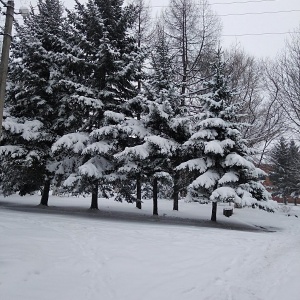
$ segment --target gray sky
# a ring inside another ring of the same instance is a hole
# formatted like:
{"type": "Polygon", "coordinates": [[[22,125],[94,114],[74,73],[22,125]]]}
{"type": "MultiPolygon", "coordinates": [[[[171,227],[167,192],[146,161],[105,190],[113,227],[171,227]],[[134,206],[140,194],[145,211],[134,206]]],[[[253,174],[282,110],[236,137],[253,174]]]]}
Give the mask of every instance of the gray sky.
{"type": "MultiPolygon", "coordinates": [[[[260,57],[275,57],[278,52],[283,48],[285,39],[289,37],[289,34],[255,35],[244,35],[247,34],[280,33],[290,32],[300,28],[300,0],[210,0],[213,9],[220,17],[223,27],[223,38],[222,36],[223,47],[228,47],[232,44],[238,43],[247,53],[260,57]],[[223,16],[231,14],[243,14],[237,15],[223,16]],[[277,12],[275,13],[264,13],[266,12],[277,12]]],[[[155,6],[167,6],[170,0],[148,0],[150,6],[153,6],[153,13],[154,15],[164,8],[155,6]]],[[[15,7],[18,8],[21,6],[29,6],[30,3],[35,4],[36,0],[15,0],[15,7]]],[[[74,0],[63,0],[64,4],[69,8],[73,7],[74,0]]]]}

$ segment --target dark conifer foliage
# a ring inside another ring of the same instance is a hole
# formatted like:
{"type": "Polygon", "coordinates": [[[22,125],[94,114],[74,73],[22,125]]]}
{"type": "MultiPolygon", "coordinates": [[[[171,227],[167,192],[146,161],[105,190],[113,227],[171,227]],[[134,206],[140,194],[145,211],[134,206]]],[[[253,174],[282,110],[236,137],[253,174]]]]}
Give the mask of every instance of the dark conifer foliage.
{"type": "MultiPolygon", "coordinates": [[[[113,154],[124,149],[130,142],[127,138],[118,128],[119,123],[125,121],[126,116],[131,114],[127,105],[128,101],[137,95],[138,88],[134,85],[142,59],[134,35],[130,33],[135,17],[135,11],[133,6],[122,8],[123,1],[111,1],[91,0],[84,4],[77,3],[74,11],[68,13],[68,19],[70,23],[70,36],[69,41],[74,48],[73,54],[83,66],[74,70],[75,80],[79,79],[86,88],[92,91],[97,101],[83,98],[83,111],[87,111],[89,115],[82,119],[77,119],[77,126],[70,135],[62,136],[55,145],[55,151],[62,152],[71,151],[77,158],[77,163],[72,167],[64,184],[81,192],[101,191],[102,195],[106,195],[112,183],[116,184],[118,180],[114,174],[115,170],[115,165],[113,154]],[[81,149],[77,150],[76,143],[82,143],[81,149]]],[[[98,196],[93,194],[94,203],[98,196]]],[[[98,208],[93,204],[91,208],[98,208]]]]}
{"type": "Polygon", "coordinates": [[[273,185],[272,194],[276,196],[282,197],[285,204],[287,204],[287,197],[292,196],[296,198],[299,194],[299,174],[298,176],[299,169],[300,155],[299,150],[294,141],[290,141],[290,145],[287,141],[283,136],[278,142],[272,149],[270,153],[270,157],[271,163],[273,167],[272,171],[270,175],[270,179],[273,185]]]}
{"type": "Polygon", "coordinates": [[[177,87],[173,83],[174,76],[167,42],[163,28],[159,27],[157,29],[156,42],[151,57],[152,72],[149,76],[148,80],[143,83],[143,90],[140,96],[146,105],[140,124],[148,130],[142,132],[144,137],[139,134],[141,144],[127,148],[115,156],[124,164],[119,170],[128,174],[134,169],[148,178],[153,184],[153,198],[155,207],[157,207],[156,202],[158,192],[158,181],[173,182],[174,189],[176,189],[176,201],[175,209],[178,210],[178,197],[179,189],[177,180],[175,185],[176,174],[175,167],[181,159],[180,147],[180,143],[185,140],[189,133],[187,123],[188,119],[184,118],[180,107],[181,97],[177,87]]]}
{"type": "Polygon", "coordinates": [[[22,195],[40,189],[44,189],[42,205],[47,205],[48,199],[49,185],[53,177],[55,158],[51,151],[51,146],[68,128],[67,123],[63,115],[68,92],[60,82],[65,76],[61,68],[59,56],[66,50],[66,45],[64,40],[65,24],[62,5],[58,0],[38,0],[38,10],[31,10],[30,16],[24,20],[24,25],[17,25],[12,50],[9,74],[9,82],[8,95],[6,101],[6,108],[5,119],[3,123],[4,128],[0,151],[2,163],[1,174],[4,194],[9,194],[19,190],[22,195]]]}

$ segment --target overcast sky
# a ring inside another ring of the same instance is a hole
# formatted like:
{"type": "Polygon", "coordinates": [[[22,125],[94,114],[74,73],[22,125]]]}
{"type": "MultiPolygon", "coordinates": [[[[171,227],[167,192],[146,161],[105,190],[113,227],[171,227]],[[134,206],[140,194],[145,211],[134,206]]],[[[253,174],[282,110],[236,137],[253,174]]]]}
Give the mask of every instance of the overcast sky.
{"type": "MultiPolygon", "coordinates": [[[[210,0],[211,7],[220,17],[223,27],[223,35],[222,40],[224,46],[228,47],[232,44],[237,43],[250,54],[261,57],[269,56],[273,58],[284,45],[284,40],[290,36],[288,34],[260,35],[244,35],[247,34],[280,33],[293,31],[300,27],[300,0],[238,0],[210,0]],[[240,15],[223,16],[231,14],[244,14],[240,15]],[[263,13],[265,12],[279,12],[277,13],[263,13]],[[284,13],[279,11],[290,11],[284,13]],[[261,13],[259,14],[251,14],[253,13],[261,13]],[[227,36],[229,35],[237,35],[235,36],[227,36]]],[[[150,0],[151,6],[163,6],[168,5],[169,0],[150,0]]],[[[163,8],[154,8],[157,10],[163,8]]]]}
{"type": "MultiPolygon", "coordinates": [[[[228,47],[232,44],[237,43],[248,53],[259,57],[275,57],[278,52],[283,48],[285,39],[290,36],[287,34],[277,34],[284,33],[296,30],[300,31],[300,0],[210,0],[211,7],[220,17],[223,27],[223,35],[222,39],[224,47],[228,47]],[[261,34],[263,33],[277,33],[271,35],[244,35],[247,34],[261,34]],[[276,12],[274,13],[266,13],[268,12],[276,12]]],[[[148,0],[150,6],[153,6],[153,14],[157,13],[164,8],[154,6],[167,6],[170,0],[148,0]]],[[[21,6],[29,6],[30,2],[34,4],[36,0],[15,0],[15,7],[18,8],[21,6]]],[[[69,8],[73,7],[74,0],[63,0],[63,3],[69,8]]]]}

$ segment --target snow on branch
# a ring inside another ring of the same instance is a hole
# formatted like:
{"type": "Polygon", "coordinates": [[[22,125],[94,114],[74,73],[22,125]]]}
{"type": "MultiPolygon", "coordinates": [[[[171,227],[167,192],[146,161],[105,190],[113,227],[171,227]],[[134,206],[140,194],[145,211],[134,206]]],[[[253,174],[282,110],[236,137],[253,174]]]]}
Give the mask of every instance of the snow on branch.
{"type": "Polygon", "coordinates": [[[117,113],[112,111],[105,111],[104,114],[105,117],[110,119],[116,122],[120,122],[124,120],[125,119],[125,115],[121,113],[117,113]]]}
{"type": "Polygon", "coordinates": [[[74,186],[77,181],[80,180],[81,176],[80,176],[76,174],[72,174],[63,182],[63,186],[66,187],[70,187],[74,186]]]}
{"type": "Polygon", "coordinates": [[[211,140],[215,139],[215,138],[218,134],[216,130],[212,129],[204,129],[195,133],[191,136],[190,140],[207,139],[211,139],[211,140]]]}
{"type": "Polygon", "coordinates": [[[168,139],[163,138],[159,136],[154,135],[152,136],[145,137],[145,140],[149,143],[155,145],[160,149],[160,153],[163,154],[170,154],[174,152],[179,146],[179,144],[175,142],[168,139]]]}
{"type": "Polygon", "coordinates": [[[210,118],[203,120],[198,123],[197,126],[199,126],[201,128],[226,128],[228,126],[227,122],[220,118],[210,118]]]}
{"type": "Polygon", "coordinates": [[[23,123],[18,123],[15,119],[11,118],[6,118],[3,123],[3,128],[4,126],[5,130],[9,131],[13,134],[21,134],[22,137],[26,140],[34,140],[40,137],[41,133],[40,131],[43,126],[43,123],[37,120],[30,121],[26,121],[23,123]]]}
{"type": "Polygon", "coordinates": [[[63,136],[56,141],[51,148],[52,152],[55,152],[62,149],[66,149],[71,150],[75,153],[79,153],[85,148],[87,143],[89,139],[89,137],[87,133],[71,133],[63,136]]]}
{"type": "Polygon", "coordinates": [[[239,197],[234,189],[230,187],[220,187],[213,191],[210,197],[210,200],[214,202],[218,202],[217,201],[221,202],[232,201],[236,203],[241,203],[241,198],[239,197]]]}
{"type": "Polygon", "coordinates": [[[211,161],[210,159],[198,158],[196,159],[192,159],[183,163],[176,167],[176,170],[182,170],[187,168],[189,171],[198,170],[202,173],[206,171],[208,167],[210,167],[212,162],[211,161]]]}
{"type": "Polygon", "coordinates": [[[145,136],[149,135],[149,130],[148,130],[143,126],[141,124],[141,120],[131,119],[129,120],[128,120],[123,124],[119,126],[119,129],[123,132],[127,134],[129,136],[135,136],[140,138],[144,138],[145,136]]]}
{"type": "Polygon", "coordinates": [[[204,152],[205,154],[209,153],[220,154],[222,157],[224,154],[224,150],[222,145],[220,141],[216,140],[212,140],[214,141],[205,142],[204,145],[204,152]]]}
{"type": "Polygon", "coordinates": [[[191,183],[189,187],[195,189],[200,188],[198,187],[203,187],[207,189],[208,189],[216,185],[218,180],[220,179],[220,176],[218,172],[210,169],[208,170],[197,178],[191,183]]]}
{"type": "Polygon", "coordinates": [[[26,154],[26,152],[22,147],[18,146],[15,146],[9,145],[7,146],[0,146],[0,155],[2,156],[6,155],[4,156],[10,155],[12,159],[13,158],[20,157],[26,154]]]}
{"type": "Polygon", "coordinates": [[[237,172],[230,171],[230,172],[225,173],[218,182],[220,184],[224,184],[233,182],[237,182],[239,181],[239,177],[237,172]]]}
{"type": "Polygon", "coordinates": [[[119,160],[123,160],[127,158],[127,157],[131,157],[141,159],[145,159],[149,157],[149,151],[147,143],[144,143],[144,144],[133,147],[127,147],[121,152],[113,156],[119,160]]]}
{"type": "Polygon", "coordinates": [[[104,126],[100,128],[95,130],[90,134],[92,136],[90,137],[95,137],[110,136],[114,138],[116,138],[118,135],[118,131],[119,133],[117,126],[113,126],[109,125],[111,126],[104,126]]]}
{"type": "Polygon", "coordinates": [[[105,172],[112,169],[112,166],[110,162],[104,158],[103,157],[97,158],[98,157],[93,157],[84,164],[83,165],[79,167],[79,173],[86,176],[96,178],[102,178],[105,174],[105,172]]]}
{"type": "Polygon", "coordinates": [[[81,103],[82,103],[87,106],[89,106],[95,108],[102,108],[104,106],[102,101],[98,99],[90,98],[92,97],[80,96],[72,96],[72,100],[73,99],[80,104],[81,103]]]}
{"type": "Polygon", "coordinates": [[[109,152],[115,148],[115,146],[113,143],[104,141],[98,141],[100,142],[96,142],[89,145],[83,150],[83,154],[94,153],[101,154],[105,154],[108,152],[109,152]]]}
{"type": "Polygon", "coordinates": [[[255,169],[255,167],[252,163],[236,153],[231,153],[226,156],[225,163],[226,166],[239,166],[250,169],[255,169]]]}

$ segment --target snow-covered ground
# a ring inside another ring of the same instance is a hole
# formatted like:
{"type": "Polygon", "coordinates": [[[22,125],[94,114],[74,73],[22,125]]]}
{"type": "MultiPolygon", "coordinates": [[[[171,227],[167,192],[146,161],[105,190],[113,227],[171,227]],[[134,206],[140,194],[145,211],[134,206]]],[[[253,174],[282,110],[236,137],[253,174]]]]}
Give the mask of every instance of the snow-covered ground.
{"type": "Polygon", "coordinates": [[[142,212],[132,204],[122,203],[100,199],[100,212],[88,211],[89,199],[69,197],[50,197],[50,207],[45,209],[36,206],[39,202],[38,196],[14,196],[6,198],[0,197],[0,300],[7,300],[133,300],[258,300],[300,300],[300,208],[292,206],[288,207],[282,206],[280,212],[272,213],[247,208],[234,210],[233,216],[228,219],[222,215],[222,205],[218,209],[218,224],[209,221],[211,206],[180,202],[180,212],[173,212],[171,201],[159,200],[159,217],[152,217],[152,201],[144,201],[142,212]]]}

